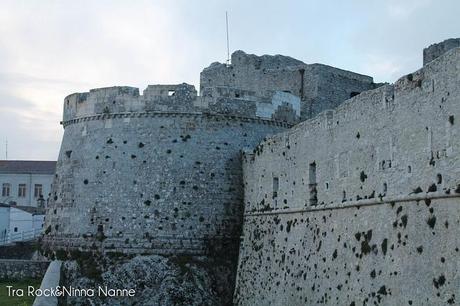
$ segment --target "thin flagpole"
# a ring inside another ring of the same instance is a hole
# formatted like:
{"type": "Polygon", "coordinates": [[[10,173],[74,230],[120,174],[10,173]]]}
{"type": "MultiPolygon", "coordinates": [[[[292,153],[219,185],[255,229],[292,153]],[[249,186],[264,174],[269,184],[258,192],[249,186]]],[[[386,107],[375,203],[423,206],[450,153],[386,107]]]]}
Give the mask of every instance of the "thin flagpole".
{"type": "Polygon", "coordinates": [[[230,63],[230,59],[229,44],[229,34],[228,17],[228,13],[226,10],[226,30],[227,46],[227,65],[231,64],[230,63]]]}

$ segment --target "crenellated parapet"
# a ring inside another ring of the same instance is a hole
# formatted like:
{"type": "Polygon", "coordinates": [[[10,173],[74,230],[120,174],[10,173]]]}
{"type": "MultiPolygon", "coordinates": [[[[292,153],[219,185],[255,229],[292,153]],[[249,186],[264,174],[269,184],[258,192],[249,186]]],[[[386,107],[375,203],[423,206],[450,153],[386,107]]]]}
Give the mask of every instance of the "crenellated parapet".
{"type": "Polygon", "coordinates": [[[186,111],[191,112],[200,110],[194,105],[197,99],[197,93],[194,86],[183,83],[176,85],[149,85],[140,96],[138,88],[123,86],[93,89],[88,92],[82,93],[77,93],[67,96],[64,101],[64,114],[63,121],[65,122],[73,119],[96,115],[120,113],[133,113],[138,112],[161,111],[169,112],[174,111],[186,111]]]}
{"type": "Polygon", "coordinates": [[[67,96],[64,101],[64,108],[63,125],[66,126],[71,123],[88,118],[103,118],[132,115],[136,114],[167,113],[217,114],[247,118],[269,120],[284,122],[290,124],[297,123],[300,118],[300,99],[288,93],[278,92],[272,92],[268,97],[257,97],[254,92],[228,87],[218,87],[208,88],[204,91],[202,96],[198,96],[194,86],[185,83],[176,85],[149,85],[140,96],[138,87],[113,87],[94,89],[84,93],[77,93],[67,96]]]}
{"type": "Polygon", "coordinates": [[[433,44],[423,50],[423,65],[425,65],[432,61],[436,59],[451,49],[460,47],[460,38],[450,38],[438,43],[433,44]]]}
{"type": "Polygon", "coordinates": [[[241,51],[237,51],[232,54],[231,64],[213,63],[202,71],[200,77],[200,91],[203,95],[217,88],[234,88],[244,93],[252,93],[253,96],[270,99],[275,91],[287,93],[300,98],[300,115],[302,121],[312,117],[325,110],[334,108],[351,97],[367,90],[373,89],[382,85],[373,83],[372,77],[320,64],[307,64],[291,57],[279,55],[272,56],[268,55],[258,56],[241,51]]]}

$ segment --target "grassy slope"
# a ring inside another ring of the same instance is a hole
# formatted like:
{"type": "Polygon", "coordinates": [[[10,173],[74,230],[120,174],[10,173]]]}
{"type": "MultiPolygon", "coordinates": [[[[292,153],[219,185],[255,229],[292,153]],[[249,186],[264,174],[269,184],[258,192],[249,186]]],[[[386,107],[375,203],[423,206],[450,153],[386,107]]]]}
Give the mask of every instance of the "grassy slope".
{"type": "Polygon", "coordinates": [[[0,305],[11,306],[28,306],[33,305],[34,297],[30,296],[27,296],[27,286],[34,286],[37,290],[40,286],[41,280],[31,279],[30,280],[14,281],[0,281],[0,305]],[[15,289],[24,289],[24,297],[14,297],[8,296],[8,290],[6,286],[11,286],[15,289]]]}

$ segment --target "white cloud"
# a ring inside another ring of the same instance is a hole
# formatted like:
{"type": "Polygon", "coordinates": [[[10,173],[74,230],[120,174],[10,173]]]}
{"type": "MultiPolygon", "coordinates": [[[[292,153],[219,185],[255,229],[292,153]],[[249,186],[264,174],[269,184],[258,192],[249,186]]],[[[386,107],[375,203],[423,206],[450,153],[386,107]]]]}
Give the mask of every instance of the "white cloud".
{"type": "Polygon", "coordinates": [[[140,87],[141,92],[148,84],[186,82],[198,85],[199,71],[212,62],[225,60],[225,10],[230,11],[230,42],[232,50],[242,49],[250,53],[268,54],[285,53],[309,63],[320,62],[371,75],[378,81],[393,81],[402,74],[408,73],[421,66],[421,49],[429,44],[458,34],[460,23],[458,17],[459,1],[447,0],[441,4],[426,0],[416,0],[380,2],[355,2],[327,3],[296,1],[281,1],[205,0],[198,2],[182,0],[161,1],[145,0],[128,1],[116,0],[82,0],[78,1],[32,0],[28,1],[0,0],[0,136],[0,146],[7,134],[10,140],[11,158],[40,159],[56,159],[63,128],[58,124],[61,119],[63,98],[69,94],[97,87],[124,85],[140,87]]]}
{"type": "Polygon", "coordinates": [[[399,19],[406,19],[413,14],[418,10],[428,6],[433,1],[429,0],[407,0],[403,1],[399,0],[391,0],[386,2],[386,8],[389,15],[391,17],[399,19]]]}

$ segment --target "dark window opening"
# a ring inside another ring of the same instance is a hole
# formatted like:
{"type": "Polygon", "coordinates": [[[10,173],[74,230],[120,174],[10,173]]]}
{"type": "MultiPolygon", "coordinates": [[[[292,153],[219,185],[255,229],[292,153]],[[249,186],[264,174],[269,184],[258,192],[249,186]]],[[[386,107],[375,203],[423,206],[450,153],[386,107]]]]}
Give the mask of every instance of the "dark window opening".
{"type": "Polygon", "coordinates": [[[350,93],[350,98],[351,98],[355,96],[360,94],[360,92],[356,92],[354,91],[350,93]]]}
{"type": "Polygon", "coordinates": [[[42,197],[43,195],[43,188],[42,184],[35,184],[34,189],[34,197],[37,198],[42,197]]]}
{"type": "Polygon", "coordinates": [[[11,184],[7,183],[4,183],[2,187],[2,196],[5,197],[9,197],[10,195],[11,188],[11,184]]]}
{"type": "Polygon", "coordinates": [[[26,197],[26,184],[19,184],[18,189],[18,197],[26,197]]]}
{"type": "Polygon", "coordinates": [[[273,199],[277,198],[278,194],[279,186],[279,181],[278,177],[273,177],[273,199]]]}
{"type": "Polygon", "coordinates": [[[317,190],[316,171],[316,163],[314,162],[309,165],[309,186],[310,200],[310,204],[313,205],[317,205],[318,201],[317,196],[317,190]]]}

